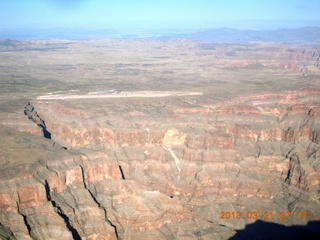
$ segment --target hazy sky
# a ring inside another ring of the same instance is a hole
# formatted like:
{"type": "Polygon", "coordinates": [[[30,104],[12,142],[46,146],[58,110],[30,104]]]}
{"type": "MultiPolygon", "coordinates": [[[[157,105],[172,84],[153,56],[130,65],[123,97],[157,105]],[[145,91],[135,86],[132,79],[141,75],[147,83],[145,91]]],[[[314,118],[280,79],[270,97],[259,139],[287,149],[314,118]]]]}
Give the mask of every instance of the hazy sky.
{"type": "Polygon", "coordinates": [[[247,28],[255,29],[258,28],[273,28],[311,26],[320,26],[320,0],[112,0],[0,0],[0,28],[21,27],[98,27],[103,28],[128,27],[154,27],[177,28],[207,28],[224,27],[247,28]]]}

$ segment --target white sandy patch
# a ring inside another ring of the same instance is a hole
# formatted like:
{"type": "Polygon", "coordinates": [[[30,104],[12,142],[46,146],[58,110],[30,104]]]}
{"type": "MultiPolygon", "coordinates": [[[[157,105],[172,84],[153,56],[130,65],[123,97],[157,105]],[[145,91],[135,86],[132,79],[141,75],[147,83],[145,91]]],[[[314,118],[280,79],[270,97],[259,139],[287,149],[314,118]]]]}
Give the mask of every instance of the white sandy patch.
{"type": "Polygon", "coordinates": [[[107,92],[91,92],[87,94],[83,95],[61,94],[49,94],[37,97],[38,100],[54,100],[85,99],[108,98],[155,98],[159,97],[178,96],[188,96],[203,95],[203,93],[201,92],[189,92],[167,91],[137,91],[135,92],[111,92],[113,93],[107,92]]]}

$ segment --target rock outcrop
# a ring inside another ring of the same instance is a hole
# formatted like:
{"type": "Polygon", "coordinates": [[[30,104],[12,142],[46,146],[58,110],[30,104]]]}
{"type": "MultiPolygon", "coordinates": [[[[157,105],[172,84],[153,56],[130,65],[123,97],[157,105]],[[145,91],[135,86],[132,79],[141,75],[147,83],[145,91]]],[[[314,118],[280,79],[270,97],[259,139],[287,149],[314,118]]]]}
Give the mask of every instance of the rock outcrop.
{"type": "MultiPolygon", "coordinates": [[[[285,45],[267,43],[243,44],[203,43],[182,39],[170,41],[116,40],[69,41],[59,40],[29,40],[1,45],[0,53],[2,61],[0,102],[0,239],[207,239],[228,239],[253,228],[272,226],[276,229],[319,224],[320,216],[320,89],[319,50],[317,46],[285,45]],[[118,96],[109,99],[107,94],[118,96]]],[[[320,234],[312,228],[311,236],[320,234]]]]}
{"type": "Polygon", "coordinates": [[[245,94],[228,100],[209,104],[204,97],[195,103],[188,101],[177,102],[169,99],[158,100],[159,104],[150,105],[147,99],[133,102],[120,103],[102,103],[93,111],[78,108],[69,102],[53,102],[33,101],[32,104],[46,121],[45,127],[53,134],[53,139],[47,140],[29,133],[18,132],[10,128],[0,128],[3,137],[1,159],[2,168],[0,194],[0,237],[7,239],[196,239],[227,239],[257,219],[287,225],[301,225],[320,220],[320,154],[320,91],[315,89],[304,89],[299,91],[249,95],[245,94]],[[58,142],[68,145],[68,151],[60,149],[58,142]],[[284,219],[284,212],[292,215],[284,219]],[[56,145],[52,147],[51,140],[57,141],[56,145]],[[18,153],[23,153],[26,157],[21,157],[18,153]]]}

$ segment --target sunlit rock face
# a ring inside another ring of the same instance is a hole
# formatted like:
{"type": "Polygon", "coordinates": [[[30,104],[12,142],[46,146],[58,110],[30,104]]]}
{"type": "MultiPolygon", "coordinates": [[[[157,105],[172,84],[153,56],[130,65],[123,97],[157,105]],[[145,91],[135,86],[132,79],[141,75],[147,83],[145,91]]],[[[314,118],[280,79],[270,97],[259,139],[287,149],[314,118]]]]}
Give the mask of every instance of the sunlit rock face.
{"type": "Polygon", "coordinates": [[[32,105],[45,122],[47,130],[53,135],[51,140],[32,134],[34,130],[25,128],[20,131],[1,126],[1,135],[5,141],[1,142],[3,151],[0,196],[1,237],[12,239],[194,239],[229,238],[246,225],[257,220],[247,214],[258,211],[259,219],[266,220],[264,214],[271,211],[275,217],[267,221],[284,223],[279,217],[281,212],[290,212],[294,217],[300,212],[307,212],[307,218],[299,219],[292,217],[285,220],[286,225],[304,224],[312,220],[319,220],[320,157],[319,153],[320,129],[320,91],[311,88],[298,91],[262,94],[244,94],[234,98],[210,104],[203,99],[194,104],[181,104],[168,100],[158,100],[167,104],[163,107],[151,107],[146,100],[127,101],[130,111],[118,112],[117,103],[104,103],[99,106],[100,110],[80,109],[62,101],[32,101],[32,105]],[[241,218],[223,216],[226,212],[242,214],[241,218]]]}
{"type": "MultiPolygon", "coordinates": [[[[259,230],[277,224],[287,226],[299,225],[300,229],[320,221],[320,154],[320,82],[319,51],[316,46],[300,46],[264,43],[246,44],[203,43],[182,39],[169,41],[119,40],[75,41],[55,40],[23,41],[7,46],[0,42],[1,71],[0,104],[0,239],[228,239],[251,226],[259,230]]],[[[274,234],[270,239],[283,239],[274,234]]]]}

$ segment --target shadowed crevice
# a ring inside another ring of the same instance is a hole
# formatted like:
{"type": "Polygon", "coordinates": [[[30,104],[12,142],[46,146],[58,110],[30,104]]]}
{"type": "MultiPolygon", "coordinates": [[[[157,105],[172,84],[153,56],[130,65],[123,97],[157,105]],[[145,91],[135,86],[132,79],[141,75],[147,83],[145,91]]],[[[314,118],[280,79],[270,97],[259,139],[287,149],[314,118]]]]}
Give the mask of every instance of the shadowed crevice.
{"type": "Polygon", "coordinates": [[[92,190],[88,189],[85,181],[84,169],[82,165],[79,165],[81,170],[82,176],[84,187],[88,192],[93,200],[97,205],[100,209],[102,209],[104,213],[105,221],[110,224],[111,227],[113,227],[116,235],[117,239],[119,239],[117,227],[109,220],[107,216],[107,212],[105,208],[97,199],[91,191],[92,190]]]}
{"type": "Polygon", "coordinates": [[[63,211],[59,205],[53,200],[51,199],[50,188],[48,183],[45,179],[45,185],[44,183],[46,194],[47,200],[51,203],[53,207],[56,211],[59,216],[63,219],[67,228],[71,233],[73,237],[73,239],[77,240],[81,240],[81,238],[79,234],[75,228],[71,225],[69,218],[63,211]]]}
{"type": "Polygon", "coordinates": [[[24,114],[31,120],[35,123],[42,129],[43,137],[49,139],[51,139],[51,133],[47,130],[45,122],[38,114],[33,106],[29,101],[25,107],[24,114]]]}
{"type": "Polygon", "coordinates": [[[72,235],[74,240],[81,240],[81,238],[79,234],[75,228],[71,226],[70,222],[69,217],[65,214],[64,213],[60,206],[54,201],[50,201],[55,209],[57,209],[57,211],[56,211],[61,218],[63,219],[66,225],[66,226],[71,233],[72,235]]]}
{"type": "Polygon", "coordinates": [[[119,166],[119,168],[121,175],[122,179],[125,180],[125,176],[123,171],[121,165],[117,165],[119,166]]]}
{"type": "Polygon", "coordinates": [[[31,227],[28,222],[27,219],[27,217],[23,214],[19,213],[22,215],[24,223],[28,231],[29,237],[31,233],[31,227]]]}
{"type": "Polygon", "coordinates": [[[47,130],[44,128],[42,129],[43,133],[43,137],[49,139],[51,139],[51,133],[47,130]]]}

